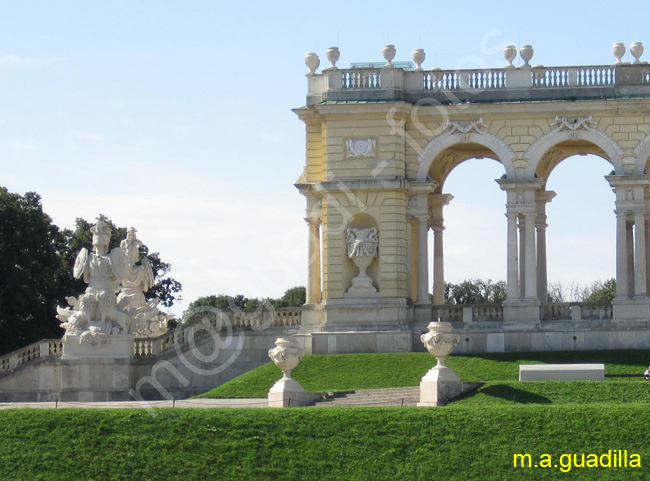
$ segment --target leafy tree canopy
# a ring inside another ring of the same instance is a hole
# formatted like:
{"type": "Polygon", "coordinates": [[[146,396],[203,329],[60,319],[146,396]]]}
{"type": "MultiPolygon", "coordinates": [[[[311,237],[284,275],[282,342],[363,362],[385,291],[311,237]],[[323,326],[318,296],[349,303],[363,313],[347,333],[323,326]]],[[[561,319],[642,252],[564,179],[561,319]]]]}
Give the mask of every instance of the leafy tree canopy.
{"type": "Polygon", "coordinates": [[[304,286],[299,286],[288,289],[280,299],[270,299],[248,298],[241,294],[233,296],[223,294],[206,296],[200,297],[190,303],[183,315],[184,322],[190,322],[194,320],[199,316],[203,317],[205,313],[202,308],[209,307],[221,310],[238,309],[255,309],[260,307],[271,308],[283,308],[300,307],[305,303],[306,297],[306,290],[304,286]]]}
{"type": "Polygon", "coordinates": [[[506,285],[505,281],[500,281],[494,282],[490,279],[485,280],[481,279],[468,279],[457,284],[449,283],[445,283],[445,304],[501,304],[506,297],[506,285]]]}

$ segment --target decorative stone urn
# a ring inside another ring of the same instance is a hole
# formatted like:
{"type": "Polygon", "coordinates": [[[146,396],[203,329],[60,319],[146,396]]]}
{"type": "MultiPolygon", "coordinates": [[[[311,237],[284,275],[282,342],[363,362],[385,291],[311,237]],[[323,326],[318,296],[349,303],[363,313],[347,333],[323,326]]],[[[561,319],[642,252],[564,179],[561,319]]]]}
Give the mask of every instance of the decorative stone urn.
{"type": "Polygon", "coordinates": [[[414,71],[421,71],[423,70],[421,66],[421,65],[424,61],[426,57],[425,50],[421,48],[417,48],[412,51],[412,58],[414,62],[417,66],[414,71]]]}
{"type": "Polygon", "coordinates": [[[521,56],[525,63],[522,67],[525,68],[531,68],[530,63],[529,63],[533,56],[534,52],[533,47],[530,45],[525,45],[521,46],[519,51],[521,56]]]}
{"type": "Polygon", "coordinates": [[[515,59],[517,54],[517,50],[515,46],[513,45],[509,45],[505,47],[504,46],[503,53],[504,57],[508,63],[505,68],[510,69],[515,68],[514,64],[513,66],[513,62],[515,59]]]}
{"type": "Polygon", "coordinates": [[[382,54],[384,58],[387,62],[385,66],[383,67],[388,68],[394,68],[392,61],[395,57],[396,53],[396,49],[394,45],[390,44],[385,46],[384,46],[382,50],[382,54]]]}
{"type": "Polygon", "coordinates": [[[444,322],[431,322],[428,326],[429,332],[421,335],[421,340],[429,353],[436,357],[437,361],[436,367],[440,366],[446,368],[445,359],[457,346],[460,338],[460,336],[451,332],[452,327],[450,323],[444,322]]]}
{"type": "Polygon", "coordinates": [[[373,227],[371,228],[348,228],[346,232],[347,254],[348,256],[359,270],[359,274],[352,281],[352,286],[346,291],[350,294],[362,295],[375,294],[377,290],[374,286],[371,278],[367,273],[367,269],[372,263],[377,254],[378,248],[378,236],[377,229],[373,227]]]}
{"type": "Polygon", "coordinates": [[[463,393],[463,384],[456,374],[445,363],[445,358],[455,349],[461,336],[451,332],[452,328],[450,323],[442,322],[431,322],[428,326],[429,332],[422,334],[421,339],[427,349],[437,360],[437,364],[425,374],[420,383],[420,400],[417,406],[438,406],[446,404],[449,400],[463,393]]]}
{"type": "Polygon", "coordinates": [[[640,58],[642,55],[644,51],[644,47],[642,42],[632,42],[630,45],[630,51],[634,57],[635,59],[634,64],[641,64],[646,63],[640,60],[640,58]]]}
{"type": "Polygon", "coordinates": [[[272,386],[268,394],[268,407],[281,407],[300,406],[305,404],[311,400],[311,396],[305,392],[301,385],[291,377],[291,371],[298,365],[304,354],[304,352],[300,347],[294,338],[289,337],[287,338],[278,338],[275,342],[275,347],[268,351],[269,356],[274,363],[283,371],[283,377],[272,386]]]}
{"type": "Polygon", "coordinates": [[[320,64],[320,60],[317,54],[313,52],[305,53],[304,59],[306,65],[309,69],[308,75],[314,75],[316,71],[320,64]]]}
{"type": "Polygon", "coordinates": [[[294,338],[278,338],[275,342],[275,348],[269,350],[268,354],[270,358],[284,373],[282,380],[293,380],[290,375],[292,370],[298,365],[304,355],[304,351],[299,346],[297,342],[294,338]]]}
{"type": "Polygon", "coordinates": [[[626,49],[625,44],[622,42],[617,42],[612,45],[612,52],[613,54],[616,58],[617,59],[614,65],[622,65],[626,63],[621,60],[624,55],[625,55],[626,49]]]}
{"type": "Polygon", "coordinates": [[[338,47],[329,47],[326,52],[327,59],[331,63],[331,67],[328,68],[328,70],[337,70],[336,63],[339,60],[340,56],[340,52],[338,47]]]}

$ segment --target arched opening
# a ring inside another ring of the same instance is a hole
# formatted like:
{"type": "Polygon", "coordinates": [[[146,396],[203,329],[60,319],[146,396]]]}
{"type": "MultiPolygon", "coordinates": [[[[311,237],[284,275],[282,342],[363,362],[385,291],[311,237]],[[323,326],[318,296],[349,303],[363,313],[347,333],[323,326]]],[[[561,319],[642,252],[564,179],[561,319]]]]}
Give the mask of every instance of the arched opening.
{"type": "Polygon", "coordinates": [[[584,301],[592,289],[595,282],[603,282],[616,276],[616,234],[615,197],[610,186],[604,177],[612,171],[613,167],[603,154],[593,155],[598,148],[590,148],[578,153],[580,146],[563,143],[555,147],[543,156],[538,168],[538,173],[545,174],[547,191],[555,191],[556,197],[546,206],[547,224],[546,238],[547,252],[547,267],[550,299],[556,301],[584,301]]]}
{"type": "Polygon", "coordinates": [[[503,176],[506,170],[496,154],[482,145],[474,143],[465,143],[451,146],[438,154],[429,168],[429,176],[439,184],[430,198],[431,213],[430,224],[434,232],[434,242],[429,244],[429,258],[434,260],[429,266],[429,278],[433,279],[434,304],[442,304],[444,300],[444,284],[448,282],[456,284],[471,278],[490,279],[494,282],[505,279],[505,251],[504,194],[494,180],[503,176]],[[444,229],[444,253],[441,249],[444,229]]]}

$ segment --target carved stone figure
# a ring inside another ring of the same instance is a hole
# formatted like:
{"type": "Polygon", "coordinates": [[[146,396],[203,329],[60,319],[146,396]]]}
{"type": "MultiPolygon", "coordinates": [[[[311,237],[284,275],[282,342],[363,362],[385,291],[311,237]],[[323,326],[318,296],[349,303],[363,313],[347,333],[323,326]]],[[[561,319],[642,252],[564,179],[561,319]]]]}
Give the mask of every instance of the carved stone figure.
{"type": "Polygon", "coordinates": [[[367,269],[378,254],[378,232],[376,228],[348,228],[346,232],[347,255],[359,269],[359,275],[352,280],[352,286],[348,289],[348,293],[358,295],[364,295],[377,293],[377,289],[373,285],[372,280],[367,273],[367,269]]]}
{"type": "Polygon", "coordinates": [[[73,274],[77,279],[82,277],[88,285],[85,291],[78,300],[73,297],[66,298],[70,307],[65,308],[57,307],[57,318],[62,321],[62,327],[66,329],[64,340],[69,336],[79,336],[79,342],[94,345],[107,343],[114,334],[137,334],[158,333],[161,326],[166,325],[167,316],[161,314],[156,307],[158,300],[147,301],[144,295],[153,285],[154,277],[150,264],[145,256],[140,256],[141,241],[136,237],[136,230],[132,228],[128,230],[126,239],[117,247],[108,252],[111,230],[104,215],[100,215],[91,230],[93,236],[91,253],[83,247],[76,258],[73,274]]]}

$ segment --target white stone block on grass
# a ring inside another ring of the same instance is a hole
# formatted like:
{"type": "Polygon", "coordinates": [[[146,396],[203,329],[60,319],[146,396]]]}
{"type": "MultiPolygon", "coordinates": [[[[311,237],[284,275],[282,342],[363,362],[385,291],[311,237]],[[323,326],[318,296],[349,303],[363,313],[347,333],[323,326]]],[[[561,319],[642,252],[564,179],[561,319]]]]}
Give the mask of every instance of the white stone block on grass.
{"type": "Polygon", "coordinates": [[[604,364],[532,364],[528,365],[519,365],[519,381],[526,381],[561,380],[572,381],[581,380],[604,381],[605,368],[604,364]]]}

